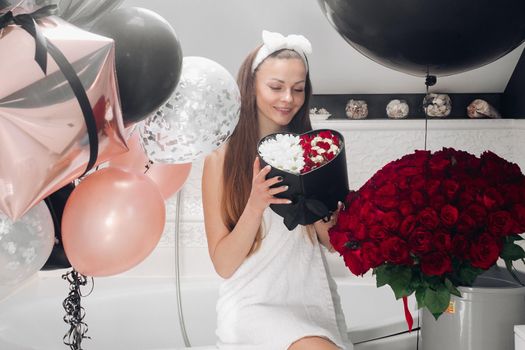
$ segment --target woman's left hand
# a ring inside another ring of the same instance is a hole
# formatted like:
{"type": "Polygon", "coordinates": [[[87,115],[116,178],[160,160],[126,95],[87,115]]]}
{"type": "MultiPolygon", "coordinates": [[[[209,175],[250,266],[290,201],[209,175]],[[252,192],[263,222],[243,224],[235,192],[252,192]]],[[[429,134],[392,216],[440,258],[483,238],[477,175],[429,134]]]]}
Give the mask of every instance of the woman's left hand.
{"type": "Polygon", "coordinates": [[[343,207],[343,202],[338,202],[337,210],[330,215],[327,219],[321,219],[314,223],[315,230],[320,241],[329,251],[333,252],[334,250],[330,242],[328,231],[331,227],[335,225],[340,211],[343,207]]]}

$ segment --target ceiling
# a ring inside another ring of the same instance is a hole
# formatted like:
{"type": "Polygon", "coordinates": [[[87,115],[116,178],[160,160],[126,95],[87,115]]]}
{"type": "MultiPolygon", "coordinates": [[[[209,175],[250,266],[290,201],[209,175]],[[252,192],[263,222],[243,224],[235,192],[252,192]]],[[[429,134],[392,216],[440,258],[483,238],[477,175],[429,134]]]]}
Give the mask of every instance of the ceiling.
{"type": "MultiPolygon", "coordinates": [[[[311,76],[315,94],[365,94],[388,93],[425,93],[424,78],[413,76],[390,69],[365,57],[346,42],[329,23],[323,14],[316,0],[125,0],[120,7],[129,7],[133,6],[147,8],[156,12],[169,21],[176,32],[181,44],[184,56],[202,56],[213,60],[222,65],[235,76],[240,65],[246,54],[261,42],[261,33],[263,29],[280,32],[284,34],[303,34],[312,42],[313,52],[310,58],[311,76]]],[[[438,77],[438,83],[430,91],[449,93],[496,93],[503,92],[525,45],[525,43],[497,61],[467,72],[444,77],[438,77]]]]}

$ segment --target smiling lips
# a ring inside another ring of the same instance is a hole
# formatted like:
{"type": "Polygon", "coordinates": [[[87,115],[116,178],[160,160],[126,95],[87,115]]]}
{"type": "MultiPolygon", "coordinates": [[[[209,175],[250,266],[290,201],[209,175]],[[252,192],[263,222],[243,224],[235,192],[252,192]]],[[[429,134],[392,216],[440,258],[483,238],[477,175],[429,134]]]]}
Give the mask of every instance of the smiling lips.
{"type": "Polygon", "coordinates": [[[283,114],[289,114],[292,110],[291,106],[290,108],[280,107],[274,107],[277,111],[283,114]]]}

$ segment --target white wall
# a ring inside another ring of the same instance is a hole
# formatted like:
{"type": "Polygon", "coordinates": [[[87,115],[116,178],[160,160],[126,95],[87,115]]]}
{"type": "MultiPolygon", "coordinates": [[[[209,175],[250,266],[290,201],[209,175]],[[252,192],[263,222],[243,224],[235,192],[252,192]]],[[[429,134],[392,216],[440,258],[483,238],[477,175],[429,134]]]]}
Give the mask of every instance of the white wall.
{"type": "MultiPolygon", "coordinates": [[[[159,14],[169,22],[176,32],[181,44],[184,56],[201,56],[211,59],[224,66],[231,74],[235,76],[243,58],[261,42],[261,33],[263,29],[280,32],[286,35],[292,33],[305,35],[312,42],[313,52],[309,59],[313,86],[315,94],[408,93],[425,93],[424,78],[395,71],[371,60],[360,53],[345,41],[329,23],[323,14],[317,0],[153,0],[125,0],[120,7],[140,7],[149,9],[159,14]]],[[[437,84],[431,88],[431,92],[464,93],[494,93],[503,91],[524,48],[525,43],[498,60],[483,67],[463,73],[438,78],[437,84]]]]}
{"type": "MultiPolygon", "coordinates": [[[[423,149],[425,120],[363,120],[361,121],[327,121],[315,123],[314,128],[330,128],[340,131],[345,139],[350,189],[357,189],[378,170],[385,164],[417,149],[423,149]]],[[[502,119],[498,120],[429,120],[428,125],[428,149],[434,151],[446,146],[466,151],[477,155],[486,150],[490,150],[508,160],[516,163],[525,171],[525,156],[522,152],[525,145],[525,120],[502,119]]],[[[201,203],[201,186],[202,160],[194,162],[190,176],[182,191],[181,223],[179,235],[180,243],[180,267],[182,277],[205,277],[216,276],[208,256],[201,203]]],[[[165,232],[157,248],[147,260],[126,274],[131,275],[173,275],[175,263],[174,249],[176,240],[174,219],[175,215],[175,197],[168,202],[168,219],[165,232]]],[[[349,274],[338,254],[331,254],[330,262],[334,275],[349,274]]]]}

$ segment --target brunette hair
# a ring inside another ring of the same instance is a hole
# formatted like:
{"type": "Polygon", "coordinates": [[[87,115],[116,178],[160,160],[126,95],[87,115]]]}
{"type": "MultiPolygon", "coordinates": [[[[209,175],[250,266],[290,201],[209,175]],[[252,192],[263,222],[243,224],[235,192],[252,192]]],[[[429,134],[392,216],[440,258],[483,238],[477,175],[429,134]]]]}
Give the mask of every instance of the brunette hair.
{"type": "MultiPolygon", "coordinates": [[[[237,78],[237,83],[240,89],[241,103],[239,120],[229,140],[225,153],[223,168],[223,195],[221,201],[221,212],[224,223],[230,231],[235,227],[247,203],[251,190],[253,163],[257,154],[257,146],[259,139],[259,129],[258,125],[255,86],[255,76],[257,69],[252,73],[252,63],[260,47],[258,47],[248,55],[240,67],[237,78]]],[[[307,70],[304,93],[305,97],[304,103],[298,111],[288,126],[290,132],[303,133],[312,129],[309,117],[309,102],[312,91],[311,81],[307,70]]],[[[300,54],[291,50],[285,49],[272,53],[269,57],[282,59],[301,58],[300,54]]],[[[262,230],[260,226],[250,253],[257,251],[262,239],[262,230]]]]}

